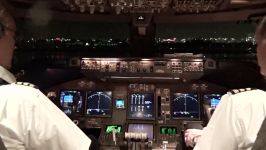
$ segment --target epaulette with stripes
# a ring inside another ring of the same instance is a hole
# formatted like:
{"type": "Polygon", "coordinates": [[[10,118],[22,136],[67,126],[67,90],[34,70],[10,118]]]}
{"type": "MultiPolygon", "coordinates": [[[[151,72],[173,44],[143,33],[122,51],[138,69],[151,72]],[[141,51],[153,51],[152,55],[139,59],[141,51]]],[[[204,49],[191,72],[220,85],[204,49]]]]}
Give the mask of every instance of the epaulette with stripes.
{"type": "Polygon", "coordinates": [[[15,82],[15,84],[20,85],[28,86],[34,88],[38,89],[39,88],[35,85],[27,82],[15,82]]]}
{"type": "Polygon", "coordinates": [[[1,79],[0,80],[0,86],[3,85],[9,84],[9,83],[1,79]]]}
{"type": "Polygon", "coordinates": [[[244,92],[248,91],[255,90],[255,88],[243,88],[239,89],[234,89],[227,92],[227,94],[231,94],[232,95],[244,92]]]}

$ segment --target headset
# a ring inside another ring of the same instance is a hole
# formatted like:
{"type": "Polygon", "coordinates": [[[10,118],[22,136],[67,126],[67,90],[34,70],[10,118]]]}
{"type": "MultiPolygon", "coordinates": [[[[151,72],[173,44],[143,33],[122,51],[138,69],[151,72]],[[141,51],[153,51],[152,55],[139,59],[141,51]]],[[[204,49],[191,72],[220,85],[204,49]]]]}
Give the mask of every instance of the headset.
{"type": "Polygon", "coordinates": [[[1,39],[4,34],[5,27],[0,21],[0,37],[1,39]]]}

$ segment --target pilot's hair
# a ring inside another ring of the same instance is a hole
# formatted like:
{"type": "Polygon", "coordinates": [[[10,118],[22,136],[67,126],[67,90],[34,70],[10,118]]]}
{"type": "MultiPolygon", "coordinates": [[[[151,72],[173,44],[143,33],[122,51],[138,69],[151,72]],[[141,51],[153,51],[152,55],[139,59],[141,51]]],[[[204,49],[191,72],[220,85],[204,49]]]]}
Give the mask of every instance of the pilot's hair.
{"type": "Polygon", "coordinates": [[[7,28],[11,29],[15,31],[16,30],[15,23],[11,14],[9,10],[10,10],[10,9],[7,2],[5,1],[7,0],[0,0],[0,24],[2,32],[1,30],[2,34],[3,32],[6,28],[7,28]]]}
{"type": "Polygon", "coordinates": [[[257,28],[257,33],[264,39],[266,39],[266,16],[264,17],[263,18],[257,28]]]}
{"type": "Polygon", "coordinates": [[[0,3],[0,23],[3,23],[3,20],[6,15],[10,15],[9,14],[7,10],[7,6],[5,2],[1,0],[0,3]]]}
{"type": "Polygon", "coordinates": [[[3,35],[4,31],[4,25],[2,24],[4,24],[3,20],[6,12],[6,10],[2,2],[0,0],[0,39],[3,35]]]}
{"type": "Polygon", "coordinates": [[[1,0],[0,3],[0,17],[1,17],[6,13],[6,9],[7,7],[5,2],[1,0]]]}
{"type": "MultiPolygon", "coordinates": [[[[0,2],[0,17],[1,19],[3,15],[4,16],[6,10],[5,9],[4,4],[3,6],[2,2],[0,2]]],[[[1,21],[1,20],[0,19],[0,21],[1,21]]]]}

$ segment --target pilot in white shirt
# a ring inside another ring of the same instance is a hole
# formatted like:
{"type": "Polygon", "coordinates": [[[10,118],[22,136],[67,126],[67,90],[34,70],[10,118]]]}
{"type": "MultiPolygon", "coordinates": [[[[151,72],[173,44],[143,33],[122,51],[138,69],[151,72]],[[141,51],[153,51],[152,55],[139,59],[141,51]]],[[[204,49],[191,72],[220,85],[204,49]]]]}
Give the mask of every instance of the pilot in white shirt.
{"type": "Polygon", "coordinates": [[[196,145],[193,150],[251,150],[254,142],[256,140],[257,134],[264,119],[266,115],[266,92],[261,90],[241,89],[244,91],[239,90],[235,90],[235,93],[229,93],[224,95],[221,99],[220,103],[216,109],[208,124],[204,129],[202,133],[201,137],[199,137],[196,145]]]}
{"type": "MultiPolygon", "coordinates": [[[[195,144],[194,150],[251,150],[254,143],[257,137],[258,132],[266,115],[266,92],[262,90],[254,89],[254,90],[246,88],[247,89],[243,89],[235,90],[230,93],[224,95],[221,99],[220,103],[214,112],[207,126],[202,130],[193,129],[189,129],[185,131],[185,141],[188,146],[193,146],[195,144]]],[[[266,76],[266,17],[264,17],[257,29],[256,33],[257,51],[257,55],[258,63],[262,75],[266,76]]]]}
{"type": "MultiPolygon", "coordinates": [[[[22,150],[26,149],[47,150],[88,150],[90,146],[91,141],[71,120],[48,99],[44,94],[37,89],[32,86],[34,85],[27,83],[11,83],[13,84],[0,85],[0,135],[7,149],[11,149],[22,150]]],[[[0,74],[0,79],[4,75],[11,74],[2,68],[0,74]]]]}
{"type": "Polygon", "coordinates": [[[4,28],[4,32],[0,37],[0,136],[5,146],[9,150],[90,150],[93,142],[60,110],[41,92],[31,84],[27,83],[15,83],[15,78],[6,68],[11,68],[11,60],[13,55],[14,43],[14,37],[15,25],[14,21],[10,15],[0,7],[0,22],[4,28]]]}

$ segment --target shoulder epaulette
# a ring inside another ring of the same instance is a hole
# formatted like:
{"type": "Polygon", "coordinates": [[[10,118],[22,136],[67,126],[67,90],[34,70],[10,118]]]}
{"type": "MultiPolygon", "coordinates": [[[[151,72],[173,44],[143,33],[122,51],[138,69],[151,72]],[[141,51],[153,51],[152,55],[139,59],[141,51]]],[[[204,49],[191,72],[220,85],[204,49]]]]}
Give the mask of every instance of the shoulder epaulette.
{"type": "Polygon", "coordinates": [[[27,82],[15,82],[15,84],[20,85],[28,86],[34,88],[38,89],[39,88],[35,85],[27,82]]]}
{"type": "Polygon", "coordinates": [[[256,88],[243,88],[239,89],[234,89],[227,92],[227,94],[232,94],[230,95],[234,94],[232,95],[236,94],[248,91],[254,90],[256,88]]]}
{"type": "Polygon", "coordinates": [[[0,79],[0,86],[3,85],[9,84],[9,83],[5,81],[0,79]]]}

